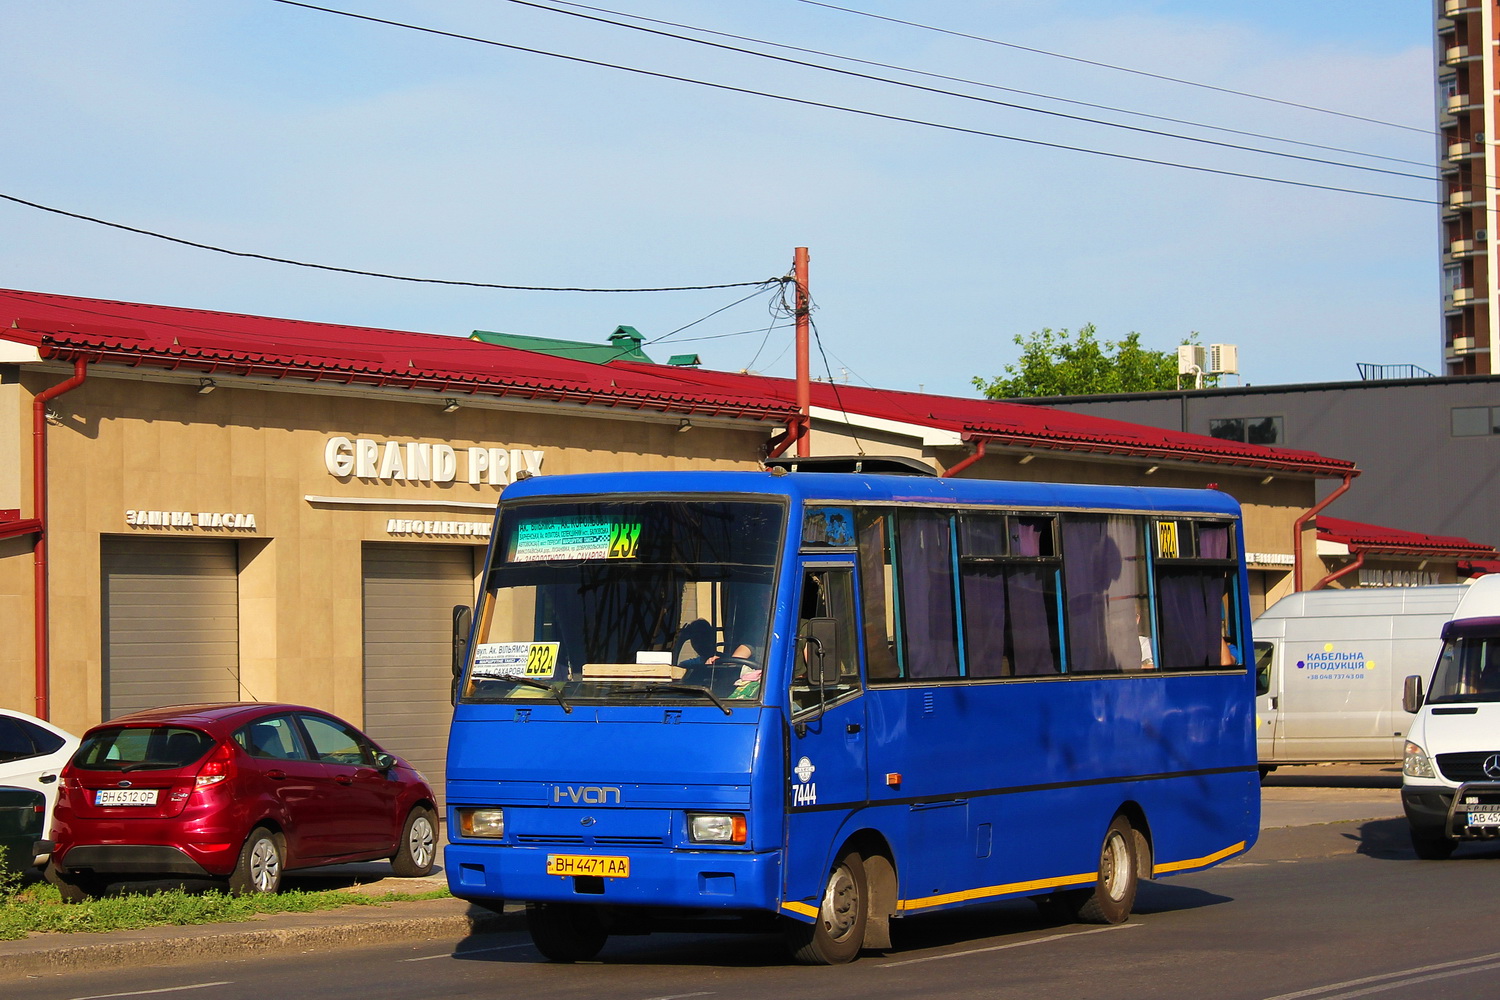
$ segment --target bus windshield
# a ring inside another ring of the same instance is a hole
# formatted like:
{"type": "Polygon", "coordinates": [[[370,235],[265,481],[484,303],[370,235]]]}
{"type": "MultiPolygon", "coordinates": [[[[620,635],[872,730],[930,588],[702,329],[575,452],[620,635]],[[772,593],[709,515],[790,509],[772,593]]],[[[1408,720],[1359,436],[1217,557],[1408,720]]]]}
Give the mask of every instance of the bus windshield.
{"type": "Polygon", "coordinates": [[[460,698],[467,702],[554,700],[570,711],[573,703],[705,702],[729,710],[724,703],[760,701],[777,561],[787,510],[780,501],[639,499],[519,503],[502,508],[492,563],[488,570],[473,658],[460,698]]]}
{"type": "Polygon", "coordinates": [[[1465,636],[1451,639],[1444,644],[1432,681],[1431,690],[1426,700],[1430,704],[1441,704],[1500,701],[1500,638],[1465,636]]]}

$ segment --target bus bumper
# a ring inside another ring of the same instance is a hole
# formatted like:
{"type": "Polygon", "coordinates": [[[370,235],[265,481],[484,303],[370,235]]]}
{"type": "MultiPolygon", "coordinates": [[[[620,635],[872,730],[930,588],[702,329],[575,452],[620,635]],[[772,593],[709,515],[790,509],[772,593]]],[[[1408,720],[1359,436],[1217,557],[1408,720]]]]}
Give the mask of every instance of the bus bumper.
{"type": "Polygon", "coordinates": [[[629,877],[606,877],[547,875],[547,855],[557,852],[533,848],[463,843],[446,845],[444,860],[450,890],[455,897],[477,901],[554,902],[617,906],[644,906],[694,910],[777,912],[782,868],[780,852],[754,853],[691,851],[612,852],[612,856],[629,857],[629,877]]]}

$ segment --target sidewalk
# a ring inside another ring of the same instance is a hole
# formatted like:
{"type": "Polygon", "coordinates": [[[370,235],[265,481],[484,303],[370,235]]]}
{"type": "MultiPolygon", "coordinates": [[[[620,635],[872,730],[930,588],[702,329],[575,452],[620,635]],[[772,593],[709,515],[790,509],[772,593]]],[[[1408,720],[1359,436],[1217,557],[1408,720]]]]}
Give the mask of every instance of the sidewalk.
{"type": "Polygon", "coordinates": [[[1379,765],[1306,765],[1277,768],[1262,783],[1262,830],[1342,822],[1397,818],[1403,816],[1400,794],[1401,774],[1399,764],[1379,765]]]}
{"type": "MultiPolygon", "coordinates": [[[[157,965],[213,957],[422,940],[457,942],[473,934],[523,930],[523,908],[512,903],[501,915],[449,898],[294,914],[277,914],[237,923],[161,927],[94,934],[34,934],[22,941],[0,942],[0,979],[132,963],[157,965]]],[[[1262,831],[1270,834],[1262,843],[1278,842],[1303,827],[1329,826],[1327,839],[1342,851],[1354,828],[1334,825],[1401,817],[1400,772],[1396,765],[1320,765],[1281,768],[1269,775],[1262,787],[1262,831]]],[[[286,878],[288,887],[380,895],[388,892],[419,893],[447,886],[441,868],[424,879],[394,879],[387,863],[344,865],[286,878]]]]}

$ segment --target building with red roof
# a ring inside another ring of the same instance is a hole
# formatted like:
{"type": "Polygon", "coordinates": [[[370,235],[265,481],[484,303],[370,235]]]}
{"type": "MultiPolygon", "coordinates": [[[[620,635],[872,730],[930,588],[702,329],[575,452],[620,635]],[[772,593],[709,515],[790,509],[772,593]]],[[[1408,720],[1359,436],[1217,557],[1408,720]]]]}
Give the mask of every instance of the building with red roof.
{"type": "MultiPolygon", "coordinates": [[[[448,707],[451,608],[471,603],[495,501],[517,476],[631,469],[756,469],[798,423],[795,386],[787,380],[627,361],[603,364],[471,339],[0,289],[0,597],[14,639],[0,647],[0,703],[47,715],[75,731],[115,714],[168,701],[274,699],[320,705],[348,717],[419,763],[440,786],[448,707]]],[[[1312,452],[1252,445],[1037,407],[822,383],[812,385],[813,452],[912,457],[948,475],[1222,489],[1241,501],[1256,607],[1293,588],[1298,562],[1304,587],[1327,575],[1314,538],[1318,483],[1345,485],[1358,473],[1352,463],[1312,452]]],[[[1465,552],[1436,558],[1449,581],[1465,552]]]]}

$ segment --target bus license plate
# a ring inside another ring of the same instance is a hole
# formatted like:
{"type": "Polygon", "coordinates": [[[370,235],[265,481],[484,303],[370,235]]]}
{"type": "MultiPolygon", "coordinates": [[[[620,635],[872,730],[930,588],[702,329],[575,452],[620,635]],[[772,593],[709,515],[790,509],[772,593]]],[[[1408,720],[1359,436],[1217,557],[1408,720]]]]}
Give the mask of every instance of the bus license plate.
{"type": "Polygon", "coordinates": [[[96,792],[95,806],[148,806],[157,804],[158,789],[101,789],[96,792]]]}
{"type": "Polygon", "coordinates": [[[558,855],[552,854],[547,857],[547,871],[548,875],[614,877],[619,878],[628,878],[630,874],[630,861],[629,857],[608,856],[558,855]]]}
{"type": "Polygon", "coordinates": [[[1500,826],[1500,810],[1495,811],[1469,812],[1467,821],[1469,826],[1500,826]]]}

